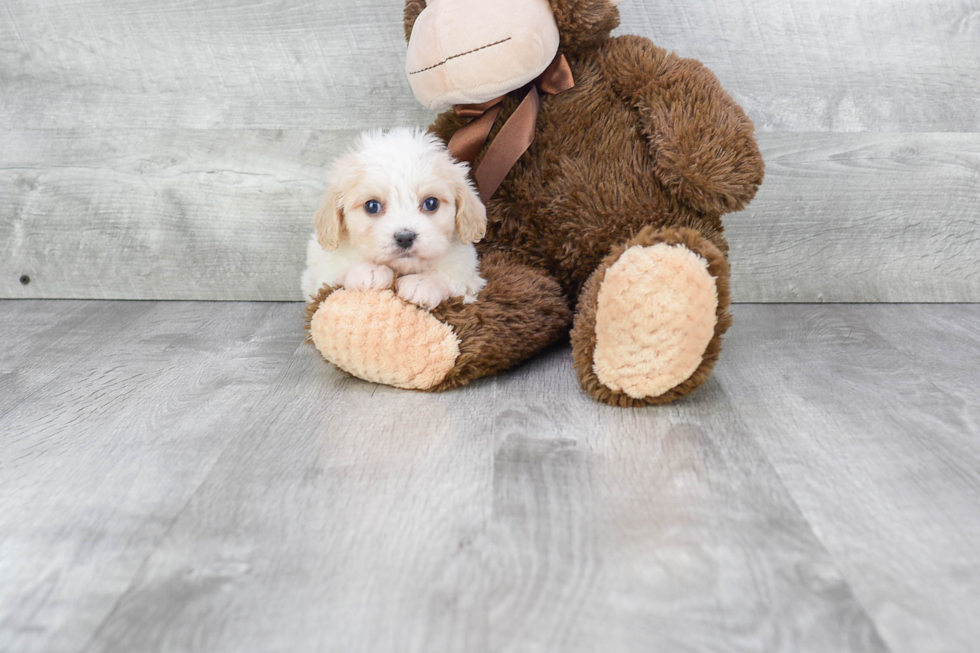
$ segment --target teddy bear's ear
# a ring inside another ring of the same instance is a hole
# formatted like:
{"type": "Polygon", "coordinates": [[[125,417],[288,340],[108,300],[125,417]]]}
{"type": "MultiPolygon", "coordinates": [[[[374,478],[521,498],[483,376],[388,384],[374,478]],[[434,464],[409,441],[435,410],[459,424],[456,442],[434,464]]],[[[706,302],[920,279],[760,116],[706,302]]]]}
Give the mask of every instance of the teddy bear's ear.
{"type": "Polygon", "coordinates": [[[421,12],[426,8],[426,4],[425,0],[406,0],[404,11],[404,30],[406,41],[410,40],[413,28],[416,20],[421,12]]]}
{"type": "Polygon", "coordinates": [[[612,30],[619,25],[619,13],[616,6],[623,0],[549,0],[560,30],[562,49],[567,52],[588,48],[607,38],[612,30]]]}

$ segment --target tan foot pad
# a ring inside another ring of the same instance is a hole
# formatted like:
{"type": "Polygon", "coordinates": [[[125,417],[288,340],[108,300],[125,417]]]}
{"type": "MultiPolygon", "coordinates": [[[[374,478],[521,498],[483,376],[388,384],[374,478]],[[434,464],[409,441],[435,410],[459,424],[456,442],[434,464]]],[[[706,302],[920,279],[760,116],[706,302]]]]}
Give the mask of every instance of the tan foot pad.
{"type": "Polygon", "coordinates": [[[358,292],[339,290],[329,296],[320,306],[312,319],[310,332],[315,345],[325,359],[351,374],[365,380],[405,389],[426,390],[438,385],[452,369],[459,354],[459,342],[451,328],[424,310],[401,300],[390,291],[358,292]]]}
{"type": "Polygon", "coordinates": [[[632,246],[606,271],[598,296],[596,323],[596,343],[593,368],[599,380],[607,387],[636,399],[659,396],[688,379],[701,364],[703,355],[714,334],[718,299],[715,281],[708,271],[706,260],[684,247],[661,243],[650,247],[632,246]]]}

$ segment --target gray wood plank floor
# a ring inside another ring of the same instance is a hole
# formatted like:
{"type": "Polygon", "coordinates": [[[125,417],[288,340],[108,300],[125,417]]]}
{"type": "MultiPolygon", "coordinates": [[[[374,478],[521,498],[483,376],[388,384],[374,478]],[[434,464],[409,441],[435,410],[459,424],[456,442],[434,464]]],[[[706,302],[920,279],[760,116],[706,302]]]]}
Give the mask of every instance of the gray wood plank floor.
{"type": "Polygon", "coordinates": [[[300,305],[0,301],[0,651],[33,652],[250,651],[439,652],[813,651],[972,652],[980,638],[980,375],[980,305],[861,306],[741,305],[716,377],[685,402],[657,409],[625,410],[596,405],[578,392],[566,348],[557,348],[509,374],[442,395],[408,393],[351,379],[326,366],[300,338],[300,305]]]}

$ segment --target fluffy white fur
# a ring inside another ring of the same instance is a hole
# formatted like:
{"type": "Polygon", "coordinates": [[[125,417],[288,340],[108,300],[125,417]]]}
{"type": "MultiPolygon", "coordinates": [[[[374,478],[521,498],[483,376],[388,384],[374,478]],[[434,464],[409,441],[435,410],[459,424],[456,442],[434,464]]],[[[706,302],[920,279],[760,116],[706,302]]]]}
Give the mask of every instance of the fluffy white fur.
{"type": "Polygon", "coordinates": [[[316,230],[307,247],[307,267],[301,278],[302,292],[313,297],[324,284],[361,291],[392,288],[393,282],[399,297],[430,310],[449,297],[461,297],[471,303],[486,283],[479,275],[477,254],[472,244],[482,238],[486,229],[486,211],[468,178],[468,165],[454,161],[438,138],[418,129],[395,129],[388,132],[375,131],[362,134],[346,155],[335,161],[328,177],[330,188],[316,217],[316,230]],[[410,247],[399,246],[395,235],[415,234],[410,247]],[[372,201],[380,204],[382,210],[375,214],[367,213],[372,201]],[[426,210],[427,199],[436,199],[439,208],[426,210]]]}

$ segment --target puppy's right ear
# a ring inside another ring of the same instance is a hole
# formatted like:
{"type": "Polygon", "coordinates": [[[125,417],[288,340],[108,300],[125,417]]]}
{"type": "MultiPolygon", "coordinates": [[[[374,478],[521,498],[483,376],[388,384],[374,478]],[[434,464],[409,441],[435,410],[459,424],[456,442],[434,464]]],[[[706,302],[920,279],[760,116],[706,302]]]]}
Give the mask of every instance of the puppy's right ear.
{"type": "Polygon", "coordinates": [[[325,251],[333,251],[339,248],[343,232],[345,228],[341,193],[337,184],[333,184],[329,190],[320,208],[315,216],[316,231],[319,244],[325,251]]]}

